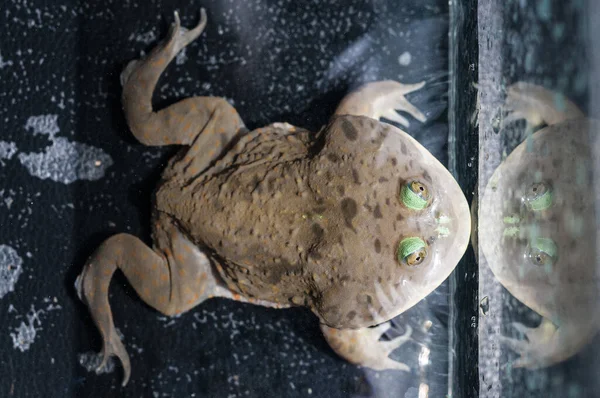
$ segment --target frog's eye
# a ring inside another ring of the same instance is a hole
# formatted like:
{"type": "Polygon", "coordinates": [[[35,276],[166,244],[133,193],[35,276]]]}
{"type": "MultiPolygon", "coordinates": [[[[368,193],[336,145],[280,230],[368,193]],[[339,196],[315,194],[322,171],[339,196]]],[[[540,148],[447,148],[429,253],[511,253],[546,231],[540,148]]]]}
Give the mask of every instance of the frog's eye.
{"type": "Polygon", "coordinates": [[[544,210],[550,207],[553,201],[553,195],[552,190],[548,184],[543,182],[539,182],[531,185],[525,194],[523,199],[526,204],[531,210],[535,211],[539,211],[544,210]]]}
{"type": "Polygon", "coordinates": [[[429,191],[425,185],[418,181],[411,181],[401,187],[400,198],[403,204],[407,207],[411,209],[420,210],[426,207],[429,201],[430,197],[429,191]]]}
{"type": "Polygon", "coordinates": [[[417,265],[423,262],[427,255],[426,244],[421,238],[415,237],[409,237],[402,240],[399,245],[397,254],[398,262],[404,264],[411,266],[417,265]]]}
{"type": "Polygon", "coordinates": [[[557,257],[557,247],[553,240],[548,238],[535,238],[531,243],[528,249],[526,256],[532,264],[539,266],[552,265],[557,257]]]}

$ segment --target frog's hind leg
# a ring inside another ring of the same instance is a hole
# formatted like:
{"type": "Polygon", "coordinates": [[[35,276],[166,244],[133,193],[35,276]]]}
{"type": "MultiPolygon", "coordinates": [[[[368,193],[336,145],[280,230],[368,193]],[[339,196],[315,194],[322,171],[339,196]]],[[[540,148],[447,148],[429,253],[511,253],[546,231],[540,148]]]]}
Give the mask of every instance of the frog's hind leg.
{"type": "Polygon", "coordinates": [[[159,111],[153,111],[152,95],[160,76],[179,51],[197,38],[205,28],[207,20],[205,9],[201,9],[201,18],[198,25],[189,31],[181,27],[178,14],[175,12],[175,19],[165,40],[157,45],[146,57],[130,62],[121,74],[121,80],[123,87],[122,99],[126,120],[133,134],[141,143],[151,146],[176,145],[189,145],[186,157],[180,164],[189,166],[197,173],[215,159],[237,134],[246,128],[236,110],[223,98],[213,97],[193,97],[184,99],[159,111]]]}
{"type": "Polygon", "coordinates": [[[376,370],[396,370],[409,371],[410,369],[406,364],[398,362],[388,357],[394,350],[410,340],[412,330],[408,325],[406,332],[402,335],[388,341],[380,341],[379,339],[391,326],[390,321],[370,328],[348,329],[337,329],[321,324],[321,330],[328,343],[335,352],[349,362],[376,370]]]}
{"type": "Polygon", "coordinates": [[[108,289],[113,274],[117,268],[121,270],[143,301],[164,314],[172,316],[186,311],[223,290],[213,272],[208,259],[200,250],[181,233],[170,217],[160,213],[156,216],[153,234],[154,247],[150,248],[137,238],[128,234],[120,234],[112,236],[103,243],[88,260],[82,272],[77,279],[76,287],[79,297],[86,303],[99,330],[103,341],[102,362],[98,369],[103,367],[110,356],[115,355],[120,359],[124,370],[123,386],[127,383],[130,375],[130,361],[125,348],[116,332],[108,299],[108,289]]]}

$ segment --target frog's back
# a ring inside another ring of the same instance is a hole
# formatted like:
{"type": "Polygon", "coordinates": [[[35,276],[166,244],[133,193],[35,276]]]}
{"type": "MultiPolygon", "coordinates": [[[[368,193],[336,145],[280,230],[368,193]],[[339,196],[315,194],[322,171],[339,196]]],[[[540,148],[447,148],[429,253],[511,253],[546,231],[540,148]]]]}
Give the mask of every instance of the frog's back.
{"type": "Polygon", "coordinates": [[[181,165],[176,161],[171,162],[163,174],[166,178],[156,191],[156,209],[169,214],[176,219],[182,228],[195,243],[209,253],[218,266],[220,273],[231,289],[246,295],[276,302],[287,301],[294,296],[300,284],[291,282],[283,289],[281,285],[287,285],[285,280],[297,278],[302,267],[298,264],[298,253],[303,250],[302,243],[310,232],[295,226],[302,210],[314,200],[303,187],[306,182],[306,161],[313,133],[284,124],[277,123],[248,133],[213,165],[198,175],[187,175],[183,178],[174,169],[181,169],[181,165]],[[278,294],[281,289],[286,294],[278,294]]]}

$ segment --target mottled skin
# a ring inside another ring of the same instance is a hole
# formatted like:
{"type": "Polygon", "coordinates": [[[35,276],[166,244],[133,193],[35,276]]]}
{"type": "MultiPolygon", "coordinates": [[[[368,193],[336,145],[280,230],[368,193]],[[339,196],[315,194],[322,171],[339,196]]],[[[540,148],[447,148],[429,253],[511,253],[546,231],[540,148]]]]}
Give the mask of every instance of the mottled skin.
{"type": "Polygon", "coordinates": [[[200,24],[191,31],[181,30],[177,16],[167,38],[144,59],[130,63],[122,74],[124,111],[133,135],[145,145],[183,145],[182,151],[168,163],[154,197],[152,249],[132,235],[118,234],[105,241],[89,259],[76,284],[80,296],[88,306],[104,340],[103,359],[115,354],[123,362],[126,383],[130,373],[129,357],[114,328],[107,292],[114,270],[121,269],[144,302],[167,315],[181,314],[210,297],[226,297],[279,308],[294,305],[307,306],[319,317],[324,335],[337,353],[351,362],[377,369],[409,369],[406,365],[392,360],[387,356],[409,338],[410,332],[391,341],[378,341],[390,324],[367,328],[388,321],[417,303],[447,278],[465,251],[470,230],[469,209],[461,190],[448,171],[416,141],[397,128],[377,121],[381,115],[408,125],[408,121],[392,111],[402,109],[423,122],[426,117],[404,99],[404,94],[418,89],[424,84],[406,85],[391,81],[371,83],[346,97],[327,126],[317,134],[279,122],[249,133],[234,108],[221,98],[197,97],[186,99],[155,113],[151,104],[152,93],[160,75],[179,50],[199,36],[207,21],[203,10],[200,24]],[[400,186],[416,179],[428,188],[432,199],[424,210],[411,210],[399,201],[400,186]],[[401,238],[418,236],[427,242],[427,257],[418,265],[410,266],[396,257],[401,238]]]}
{"type": "Polygon", "coordinates": [[[502,337],[502,341],[519,354],[519,358],[512,363],[514,367],[538,368],[553,365],[574,355],[590,342],[600,326],[599,319],[600,289],[596,256],[596,196],[593,190],[593,172],[592,154],[598,155],[600,124],[596,121],[585,119],[581,111],[571,102],[559,94],[528,83],[517,83],[509,88],[505,108],[509,111],[508,122],[525,118],[528,130],[547,125],[534,133],[517,147],[494,172],[483,194],[479,211],[479,244],[486,259],[496,278],[511,294],[544,318],[538,328],[529,328],[519,323],[512,324],[527,340],[502,337]],[[551,239],[556,245],[557,253],[555,261],[545,264],[536,264],[528,255],[535,238],[551,239]],[[551,188],[553,196],[552,205],[542,210],[531,209],[523,200],[535,184],[541,182],[551,188]]]}

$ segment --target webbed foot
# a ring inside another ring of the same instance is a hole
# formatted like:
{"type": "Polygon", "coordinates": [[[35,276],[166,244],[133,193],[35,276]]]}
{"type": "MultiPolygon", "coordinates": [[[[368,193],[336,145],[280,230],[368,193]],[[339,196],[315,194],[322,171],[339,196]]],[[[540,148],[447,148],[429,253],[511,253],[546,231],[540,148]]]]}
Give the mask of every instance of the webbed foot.
{"type": "Polygon", "coordinates": [[[368,367],[375,370],[393,370],[410,371],[409,366],[389,358],[389,355],[396,349],[411,339],[412,329],[407,324],[406,332],[402,335],[388,341],[379,341],[380,337],[387,332],[391,325],[389,321],[374,327],[354,329],[333,329],[321,323],[321,329],[329,344],[336,353],[350,362],[362,366],[368,367]]]}
{"type": "Polygon", "coordinates": [[[378,119],[382,117],[408,127],[410,123],[407,119],[398,113],[400,111],[406,112],[420,122],[425,122],[426,118],[424,114],[407,100],[404,95],[422,88],[426,82],[421,82],[414,84],[403,84],[399,82],[390,80],[386,80],[365,84],[357,90],[351,93],[344,98],[336,110],[335,115],[345,115],[366,116],[374,119],[378,119]]]}
{"type": "Polygon", "coordinates": [[[526,338],[524,339],[499,336],[500,342],[519,355],[518,359],[512,361],[511,366],[515,368],[521,368],[536,369],[550,366],[560,362],[576,354],[595,334],[595,329],[579,328],[566,324],[558,328],[551,320],[544,318],[541,323],[537,328],[530,328],[516,321],[510,325],[526,338]]]}
{"type": "Polygon", "coordinates": [[[569,119],[579,118],[584,116],[580,109],[571,101],[562,94],[557,92],[554,92],[534,84],[523,82],[518,82],[508,87],[504,104],[500,109],[497,117],[496,130],[501,131],[514,122],[520,120],[525,120],[527,131],[531,131],[543,125],[553,125],[569,119]]]}

